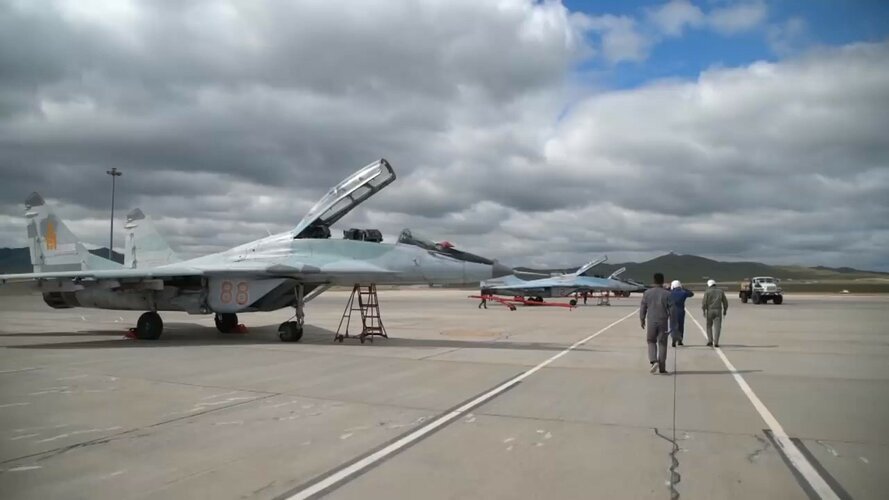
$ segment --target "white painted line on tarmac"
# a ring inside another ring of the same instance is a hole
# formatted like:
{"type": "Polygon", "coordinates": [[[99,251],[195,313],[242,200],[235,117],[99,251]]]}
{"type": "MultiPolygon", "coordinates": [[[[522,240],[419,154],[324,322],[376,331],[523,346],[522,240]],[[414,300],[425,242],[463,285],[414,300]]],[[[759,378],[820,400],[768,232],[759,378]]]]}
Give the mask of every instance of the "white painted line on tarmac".
{"type": "Polygon", "coordinates": [[[638,313],[637,308],[636,310],[585,338],[576,342],[569,347],[547,359],[539,364],[450,412],[359,461],[352,464],[288,497],[288,500],[304,500],[322,492],[384,459],[388,456],[413,443],[428,434],[447,424],[471,409],[490,400],[559,359],[571,351],[583,345],[616,325],[638,313]]]}
{"type": "MultiPolygon", "coordinates": [[[[816,494],[823,499],[840,499],[837,494],[817,471],[787,434],[772,413],[756,395],[743,377],[725,355],[721,348],[713,348],[732,375],[744,393],[770,429],[775,440],[779,445],[790,463],[805,480],[816,494]]],[[[693,320],[706,340],[706,331],[694,316],[686,309],[688,315],[693,320]]]]}

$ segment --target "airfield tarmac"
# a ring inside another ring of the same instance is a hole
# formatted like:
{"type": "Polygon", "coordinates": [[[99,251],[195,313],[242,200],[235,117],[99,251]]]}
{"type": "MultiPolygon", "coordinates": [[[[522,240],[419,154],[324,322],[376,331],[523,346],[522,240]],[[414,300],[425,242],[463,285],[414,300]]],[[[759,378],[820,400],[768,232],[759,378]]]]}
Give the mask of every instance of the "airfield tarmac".
{"type": "MultiPolygon", "coordinates": [[[[307,306],[307,332],[300,344],[279,343],[275,331],[288,312],[240,315],[250,333],[222,335],[212,325],[212,318],[164,312],[166,331],[159,342],[135,341],[121,337],[140,313],[78,309],[51,310],[38,298],[3,298],[0,302],[0,489],[4,498],[298,498],[319,491],[333,499],[462,498],[807,498],[806,482],[777,448],[770,427],[716,351],[708,348],[695,321],[687,318],[686,347],[671,351],[667,366],[672,372],[675,352],[678,376],[650,376],[636,310],[639,298],[613,299],[611,307],[521,308],[513,312],[493,304],[481,311],[464,290],[407,289],[381,292],[384,321],[391,338],[368,344],[332,342],[348,292],[328,292],[307,306]],[[479,405],[449,414],[480,395],[479,405]],[[503,389],[517,375],[525,378],[503,389]]],[[[889,475],[889,297],[788,297],[783,306],[742,304],[732,296],[721,343],[724,356],[822,480],[841,497],[885,498],[889,475]]],[[[689,312],[702,324],[699,296],[689,300],[689,312]]]]}

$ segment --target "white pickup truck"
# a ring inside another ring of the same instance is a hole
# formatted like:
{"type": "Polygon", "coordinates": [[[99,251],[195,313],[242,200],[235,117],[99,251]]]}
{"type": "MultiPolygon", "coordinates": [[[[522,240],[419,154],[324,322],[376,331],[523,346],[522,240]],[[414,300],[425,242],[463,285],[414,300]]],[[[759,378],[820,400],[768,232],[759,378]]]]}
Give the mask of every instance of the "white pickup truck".
{"type": "Polygon", "coordinates": [[[779,285],[780,281],[771,277],[754,277],[751,279],[746,279],[742,281],[739,296],[742,302],[746,303],[750,300],[755,304],[764,304],[771,300],[775,304],[781,304],[783,301],[783,292],[779,285]]]}

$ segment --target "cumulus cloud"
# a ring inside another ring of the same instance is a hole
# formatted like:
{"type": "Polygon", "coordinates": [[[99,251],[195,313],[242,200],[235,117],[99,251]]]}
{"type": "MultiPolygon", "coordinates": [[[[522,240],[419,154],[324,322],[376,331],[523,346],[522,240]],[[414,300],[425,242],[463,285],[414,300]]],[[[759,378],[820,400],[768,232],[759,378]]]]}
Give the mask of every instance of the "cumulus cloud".
{"type": "Polygon", "coordinates": [[[654,84],[640,89],[607,93],[591,97],[575,108],[546,146],[547,161],[565,182],[584,182],[605,191],[601,195],[611,203],[636,212],[651,213],[656,221],[672,216],[673,222],[649,229],[659,236],[648,240],[646,227],[636,221],[631,227],[637,241],[669,241],[688,252],[747,255],[784,253],[812,243],[813,256],[827,249],[814,243],[825,242],[838,253],[843,247],[870,248],[868,261],[876,265],[882,258],[876,249],[886,237],[889,191],[889,141],[882,132],[889,126],[886,104],[889,100],[889,44],[852,46],[816,52],[799,59],[780,63],[759,62],[746,67],[706,71],[696,81],[654,84]]]}
{"type": "Polygon", "coordinates": [[[678,36],[682,34],[686,26],[690,26],[694,27],[702,25],[705,19],[704,14],[700,8],[693,4],[688,0],[672,0],[660,6],[647,10],[647,15],[650,21],[664,34],[670,36],[678,36]]]}
{"type": "MultiPolygon", "coordinates": [[[[400,179],[342,222],[342,227],[379,227],[390,239],[406,226],[514,264],[570,265],[606,252],[612,260],[646,258],[672,250],[715,257],[889,268],[884,249],[889,237],[889,147],[883,131],[889,129],[889,44],[829,48],[778,62],[709,70],[693,80],[662,82],[616,91],[579,88],[573,70],[594,53],[613,62],[643,60],[650,48],[633,18],[574,14],[557,2],[381,1],[358,9],[334,2],[268,3],[264,2],[114,2],[110,11],[100,3],[59,1],[48,3],[7,3],[0,15],[0,247],[25,245],[21,200],[38,189],[86,240],[105,242],[110,183],[105,171],[113,165],[125,171],[117,186],[118,214],[137,206],[151,214],[176,249],[188,256],[218,250],[292,227],[326,189],[362,165],[384,156],[393,163],[400,179]]],[[[700,22],[678,14],[663,29],[683,30],[700,22]]]]}
{"type": "Polygon", "coordinates": [[[715,9],[710,12],[707,17],[707,24],[714,30],[720,33],[728,35],[746,31],[762,25],[767,17],[768,9],[765,3],[761,1],[753,1],[751,2],[742,2],[715,9]]]}
{"type": "Polygon", "coordinates": [[[609,63],[616,63],[624,61],[642,61],[646,59],[652,43],[651,39],[639,31],[637,21],[633,18],[626,16],[605,15],[589,17],[584,20],[583,27],[600,34],[601,38],[601,50],[604,57],[609,63]]]}
{"type": "Polygon", "coordinates": [[[772,51],[776,54],[783,56],[793,55],[802,51],[810,42],[808,25],[804,19],[797,17],[793,17],[783,22],[770,25],[767,30],[767,41],[772,51]]]}

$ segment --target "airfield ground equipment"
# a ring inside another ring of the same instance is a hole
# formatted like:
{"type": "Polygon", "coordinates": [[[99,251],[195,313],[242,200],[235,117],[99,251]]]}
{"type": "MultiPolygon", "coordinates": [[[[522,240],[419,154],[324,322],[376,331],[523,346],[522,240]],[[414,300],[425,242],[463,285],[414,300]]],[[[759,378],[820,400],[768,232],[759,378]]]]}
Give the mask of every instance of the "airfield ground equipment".
{"type": "Polygon", "coordinates": [[[531,306],[562,307],[572,309],[577,305],[576,299],[571,299],[569,303],[555,302],[548,302],[544,301],[543,297],[537,296],[533,296],[527,297],[521,296],[505,297],[493,295],[470,295],[469,298],[482,299],[499,303],[505,306],[510,310],[515,311],[517,304],[531,306]]]}
{"type": "Polygon", "coordinates": [[[755,304],[765,304],[770,300],[775,304],[783,304],[783,292],[780,286],[780,280],[770,277],[754,277],[742,281],[740,286],[739,297],[743,303],[747,303],[749,299],[755,304]]]}
{"type": "Polygon", "coordinates": [[[353,288],[337,330],[334,340],[342,343],[346,338],[357,337],[362,344],[368,339],[372,342],[374,336],[388,337],[381,318],[376,285],[372,283],[366,287],[356,283],[353,288]],[[352,313],[356,311],[360,312],[361,324],[361,332],[357,335],[350,335],[349,331],[352,313]]]}

